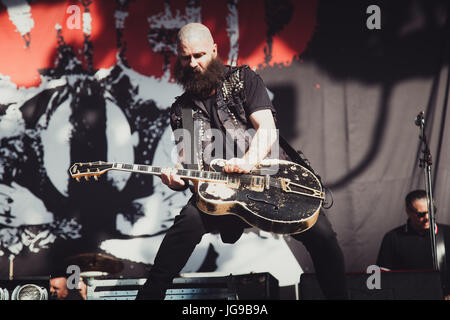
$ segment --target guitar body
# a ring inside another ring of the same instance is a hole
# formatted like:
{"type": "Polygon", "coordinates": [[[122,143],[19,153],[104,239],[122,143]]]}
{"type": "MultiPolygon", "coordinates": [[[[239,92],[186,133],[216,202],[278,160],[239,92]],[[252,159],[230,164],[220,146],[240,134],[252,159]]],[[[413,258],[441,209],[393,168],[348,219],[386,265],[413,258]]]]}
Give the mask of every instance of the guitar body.
{"type": "MultiPolygon", "coordinates": [[[[302,232],[312,227],[317,220],[324,196],[320,182],[313,173],[300,165],[289,161],[270,159],[262,162],[250,175],[240,174],[229,174],[228,183],[220,183],[200,181],[197,186],[197,206],[204,212],[211,215],[222,215],[233,214],[238,216],[249,224],[265,231],[281,234],[292,234],[302,232]]],[[[215,171],[222,171],[223,160],[217,159],[211,163],[211,168],[215,171]]]]}

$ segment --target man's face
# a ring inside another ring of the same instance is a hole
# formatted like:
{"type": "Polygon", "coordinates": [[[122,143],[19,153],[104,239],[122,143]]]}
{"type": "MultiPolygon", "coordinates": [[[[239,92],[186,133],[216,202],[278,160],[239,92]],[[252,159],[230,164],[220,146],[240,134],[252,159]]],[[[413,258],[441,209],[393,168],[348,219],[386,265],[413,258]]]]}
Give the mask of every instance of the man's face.
{"type": "Polygon", "coordinates": [[[187,41],[182,41],[178,46],[178,58],[174,67],[174,76],[178,83],[182,85],[185,91],[200,99],[205,99],[213,94],[215,89],[220,83],[224,73],[224,66],[217,54],[217,47],[212,41],[204,40],[200,38],[191,39],[187,41]]]}
{"type": "Polygon", "coordinates": [[[206,39],[198,38],[200,39],[192,39],[188,41],[182,41],[178,46],[178,56],[180,63],[183,68],[189,67],[195,72],[204,73],[213,58],[217,57],[217,45],[212,43],[206,39]]]}
{"type": "Polygon", "coordinates": [[[428,211],[427,200],[425,199],[418,199],[414,201],[411,204],[414,210],[414,211],[407,210],[407,213],[410,219],[410,222],[413,227],[417,230],[425,230],[430,228],[430,224],[428,211]]]}
{"type": "Polygon", "coordinates": [[[58,277],[60,278],[54,278],[50,280],[50,291],[51,295],[56,295],[56,296],[58,300],[62,300],[66,298],[68,294],[67,283],[67,279],[63,277],[58,277]]]}

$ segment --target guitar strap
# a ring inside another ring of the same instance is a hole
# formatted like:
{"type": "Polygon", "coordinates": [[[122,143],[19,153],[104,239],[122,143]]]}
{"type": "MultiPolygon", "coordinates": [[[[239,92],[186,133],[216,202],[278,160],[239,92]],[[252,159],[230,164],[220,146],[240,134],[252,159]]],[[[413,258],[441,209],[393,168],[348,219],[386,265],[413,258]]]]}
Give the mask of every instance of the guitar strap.
{"type": "Polygon", "coordinates": [[[185,147],[189,142],[189,150],[184,149],[184,152],[188,151],[189,159],[185,159],[185,165],[186,169],[199,169],[197,158],[197,145],[198,141],[194,138],[196,137],[194,127],[193,110],[190,106],[186,105],[182,107],[182,122],[184,130],[184,135],[183,139],[185,147]]]}

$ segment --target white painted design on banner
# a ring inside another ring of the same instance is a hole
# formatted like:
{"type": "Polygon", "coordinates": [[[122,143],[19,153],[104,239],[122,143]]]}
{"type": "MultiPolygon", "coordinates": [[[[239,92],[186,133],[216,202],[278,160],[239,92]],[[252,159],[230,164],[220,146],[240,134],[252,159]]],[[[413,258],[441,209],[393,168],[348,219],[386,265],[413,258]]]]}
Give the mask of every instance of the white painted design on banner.
{"type": "MultiPolygon", "coordinates": [[[[70,97],[60,105],[55,111],[47,124],[47,115],[45,114],[40,118],[39,123],[44,129],[41,131],[40,136],[44,150],[43,157],[44,164],[47,169],[47,174],[52,183],[58,190],[62,194],[67,197],[68,195],[68,184],[69,176],[66,169],[70,167],[70,147],[69,142],[73,128],[69,120],[71,113],[70,104],[72,99],[70,97]]],[[[56,91],[49,103],[50,106],[53,99],[57,93],[56,91]]]]}
{"type": "Polygon", "coordinates": [[[33,29],[34,25],[34,21],[31,14],[31,8],[26,0],[1,0],[7,9],[8,15],[10,20],[14,25],[17,29],[17,30],[23,37],[29,33],[33,29]]]}
{"type": "Polygon", "coordinates": [[[227,5],[228,9],[228,14],[226,19],[227,25],[226,29],[230,42],[230,51],[228,57],[228,64],[236,67],[237,63],[239,50],[239,24],[238,15],[239,17],[238,10],[238,0],[230,0],[227,5]]]}
{"type": "MultiPolygon", "coordinates": [[[[175,30],[180,28],[186,24],[192,22],[201,22],[201,7],[187,6],[184,15],[180,14],[180,10],[176,10],[176,15],[172,15],[172,11],[169,3],[165,2],[164,5],[165,10],[161,13],[152,16],[147,19],[149,26],[150,30],[166,29],[167,30],[175,30]]],[[[153,37],[149,36],[148,40],[154,52],[163,52],[169,50],[176,55],[177,53],[176,43],[168,43],[165,41],[159,41],[153,37]]]]}
{"type": "Polygon", "coordinates": [[[116,23],[115,25],[117,29],[124,29],[125,21],[128,16],[128,12],[120,10],[116,10],[114,15],[116,23]]]}
{"type": "Polygon", "coordinates": [[[87,35],[91,35],[92,25],[91,27],[92,22],[92,18],[89,12],[85,12],[82,14],[83,20],[83,33],[87,35]]]}
{"type": "Polygon", "coordinates": [[[34,225],[47,224],[53,222],[53,214],[47,211],[42,201],[36,197],[27,189],[14,182],[13,182],[11,187],[0,183],[0,213],[1,211],[0,223],[12,227],[18,227],[26,225],[34,225]],[[12,215],[11,222],[7,222],[8,218],[2,215],[8,212],[12,215]]]}
{"type": "Polygon", "coordinates": [[[193,255],[188,261],[185,267],[183,268],[182,273],[194,272],[198,270],[196,260],[198,255],[202,256],[211,243],[218,254],[216,262],[218,268],[214,272],[225,274],[231,274],[235,275],[251,273],[268,272],[278,279],[280,286],[288,286],[298,283],[303,270],[289,248],[283,237],[265,232],[259,232],[259,235],[253,232],[246,232],[242,236],[235,244],[226,244],[222,242],[219,235],[208,234],[203,237],[201,242],[195,250],[193,255]]]}
{"type": "MultiPolygon", "coordinates": [[[[139,144],[139,137],[137,132],[132,133],[128,121],[120,108],[116,105],[107,99],[106,100],[106,125],[107,147],[107,161],[110,162],[134,163],[134,148],[139,144]]],[[[114,186],[120,191],[126,186],[126,184],[130,177],[130,172],[111,171],[107,173],[107,179],[111,181],[114,186]]]]}

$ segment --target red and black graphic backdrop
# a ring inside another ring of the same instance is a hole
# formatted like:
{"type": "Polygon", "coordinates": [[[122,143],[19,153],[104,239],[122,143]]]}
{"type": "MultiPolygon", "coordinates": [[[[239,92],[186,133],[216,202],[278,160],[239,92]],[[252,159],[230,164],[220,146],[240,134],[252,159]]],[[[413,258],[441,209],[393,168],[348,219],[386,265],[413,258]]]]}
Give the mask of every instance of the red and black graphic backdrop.
{"type": "MultiPolygon", "coordinates": [[[[217,1],[195,0],[37,1],[1,0],[0,9],[0,276],[7,277],[9,258],[14,257],[16,276],[46,275],[65,257],[85,252],[105,252],[127,262],[124,274],[138,276],[150,266],[163,235],[190,194],[172,192],[152,176],[109,172],[98,181],[77,183],[69,177],[68,169],[72,163],[100,160],[162,165],[171,165],[172,144],[168,122],[168,107],[182,91],[173,81],[172,70],[175,58],[175,34],[184,23],[198,21],[209,26],[218,45],[220,57],[229,64],[248,64],[265,79],[277,110],[281,133],[297,148],[302,149],[333,193],[335,205],[326,211],[335,229],[344,252],[348,271],[359,271],[374,263],[383,233],[406,221],[402,199],[409,190],[424,187],[423,174],[418,165],[421,148],[414,120],[419,111],[425,111],[427,132],[433,157],[433,179],[438,222],[450,224],[450,161],[447,105],[449,85],[449,4],[445,1],[401,1],[225,0],[217,1]],[[366,11],[370,5],[378,5],[381,15],[381,29],[368,29],[366,22],[372,14],[366,11]]],[[[240,245],[262,269],[283,259],[300,263],[303,270],[312,271],[312,265],[303,247],[291,240],[251,231],[244,236],[240,245]],[[267,260],[267,250],[259,252],[253,249],[263,242],[279,255],[267,260]]],[[[216,271],[244,263],[246,254],[221,244],[211,235],[187,264],[185,271],[216,271]]]]}

